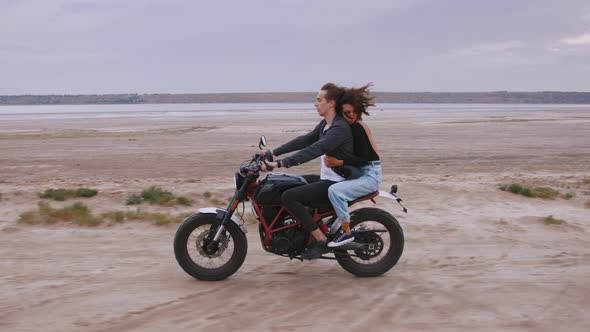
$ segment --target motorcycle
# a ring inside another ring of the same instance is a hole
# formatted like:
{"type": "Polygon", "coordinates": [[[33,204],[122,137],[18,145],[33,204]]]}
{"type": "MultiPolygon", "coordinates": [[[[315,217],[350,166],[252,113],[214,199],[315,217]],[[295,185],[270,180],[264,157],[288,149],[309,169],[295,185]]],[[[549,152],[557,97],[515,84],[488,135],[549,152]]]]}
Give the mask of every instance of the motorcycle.
{"type": "MultiPolygon", "coordinates": [[[[244,206],[240,218],[234,214],[238,208],[239,204],[249,200],[253,214],[258,221],[258,230],[262,246],[265,251],[292,259],[302,260],[301,255],[307,246],[311,245],[312,237],[281,203],[281,194],[288,189],[308,183],[309,177],[273,172],[267,174],[265,178],[259,181],[262,162],[272,154],[255,154],[250,160],[242,162],[238,171],[234,175],[235,193],[227,208],[206,207],[200,209],[181,223],[175,235],[174,242],[175,257],[183,270],[196,279],[209,281],[225,279],[237,271],[245,260],[248,245],[244,220],[244,206]]],[[[328,252],[319,258],[336,260],[345,270],[359,277],[375,277],[385,273],[395,266],[402,254],[404,245],[404,237],[402,229],[395,217],[382,209],[371,207],[364,207],[350,212],[350,226],[355,240],[339,247],[327,248],[328,252]]],[[[327,206],[312,206],[308,208],[318,226],[327,236],[329,240],[336,235],[328,234],[329,227],[337,220],[332,205],[327,206]]],[[[406,214],[408,210],[401,204],[402,200],[396,196],[397,186],[392,185],[390,192],[377,191],[350,202],[349,207],[361,201],[371,200],[376,205],[374,198],[378,196],[384,197],[398,203],[406,214]]],[[[267,145],[266,137],[262,136],[259,143],[260,150],[267,145]]]]}

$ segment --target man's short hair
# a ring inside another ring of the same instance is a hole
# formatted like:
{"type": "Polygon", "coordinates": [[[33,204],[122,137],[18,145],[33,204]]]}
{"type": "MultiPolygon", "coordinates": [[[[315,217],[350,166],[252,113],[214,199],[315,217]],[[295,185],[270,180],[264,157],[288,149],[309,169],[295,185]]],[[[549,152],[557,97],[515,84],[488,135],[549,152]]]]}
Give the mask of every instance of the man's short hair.
{"type": "Polygon", "coordinates": [[[326,92],[325,98],[329,101],[335,101],[337,102],[344,92],[344,88],[340,87],[333,83],[327,83],[322,86],[321,90],[326,92]]]}

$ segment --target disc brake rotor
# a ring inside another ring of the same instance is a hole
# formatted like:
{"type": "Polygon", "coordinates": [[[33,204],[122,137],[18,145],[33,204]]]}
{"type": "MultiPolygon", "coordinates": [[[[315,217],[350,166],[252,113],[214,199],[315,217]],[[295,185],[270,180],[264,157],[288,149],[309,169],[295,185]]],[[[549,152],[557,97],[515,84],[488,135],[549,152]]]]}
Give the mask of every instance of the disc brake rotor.
{"type": "Polygon", "coordinates": [[[210,258],[215,258],[221,256],[228,246],[230,238],[226,233],[227,232],[223,232],[220,234],[218,246],[216,251],[212,253],[207,253],[205,246],[205,241],[210,231],[207,230],[198,235],[195,242],[197,251],[203,256],[210,258]]]}

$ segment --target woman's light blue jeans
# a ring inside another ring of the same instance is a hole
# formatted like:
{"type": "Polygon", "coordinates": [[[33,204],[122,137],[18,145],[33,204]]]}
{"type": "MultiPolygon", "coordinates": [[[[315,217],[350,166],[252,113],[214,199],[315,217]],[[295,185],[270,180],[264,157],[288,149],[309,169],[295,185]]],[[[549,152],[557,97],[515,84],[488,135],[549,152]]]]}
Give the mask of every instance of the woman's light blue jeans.
{"type": "Polygon", "coordinates": [[[340,226],[343,221],[348,221],[350,218],[348,207],[348,202],[353,201],[360,197],[379,190],[382,179],[382,171],[380,163],[379,165],[369,164],[361,168],[362,175],[356,179],[341,181],[330,186],[328,190],[328,194],[330,201],[336,212],[337,217],[330,230],[331,232],[335,232],[340,226]]]}

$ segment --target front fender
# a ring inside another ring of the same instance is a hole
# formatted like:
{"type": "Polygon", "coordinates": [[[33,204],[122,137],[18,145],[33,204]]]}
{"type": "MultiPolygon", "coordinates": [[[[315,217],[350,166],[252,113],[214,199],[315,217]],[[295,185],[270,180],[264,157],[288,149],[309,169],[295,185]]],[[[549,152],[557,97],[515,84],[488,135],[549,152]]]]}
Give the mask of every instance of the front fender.
{"type": "MultiPolygon", "coordinates": [[[[223,211],[223,212],[227,213],[227,210],[222,208],[212,207],[205,207],[207,208],[203,208],[199,209],[199,213],[208,214],[212,214],[217,215],[219,210],[223,211]]],[[[234,215],[233,216],[232,214],[231,219],[242,231],[246,235],[247,231],[244,225],[244,222],[238,218],[234,215]]]]}

